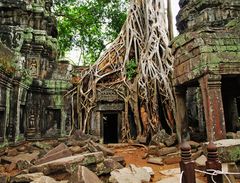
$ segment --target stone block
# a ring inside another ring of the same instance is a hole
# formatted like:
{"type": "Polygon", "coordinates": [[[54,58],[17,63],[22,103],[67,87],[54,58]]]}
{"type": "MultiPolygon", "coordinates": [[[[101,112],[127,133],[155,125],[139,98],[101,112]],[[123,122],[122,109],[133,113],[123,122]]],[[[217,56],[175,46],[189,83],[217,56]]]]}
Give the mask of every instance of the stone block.
{"type": "Polygon", "coordinates": [[[62,158],[72,156],[72,152],[68,149],[64,149],[60,151],[53,154],[52,154],[45,156],[42,158],[36,161],[35,164],[37,165],[52,161],[62,158]]]}
{"type": "Polygon", "coordinates": [[[53,173],[62,172],[60,171],[67,172],[72,171],[76,165],[88,166],[93,164],[97,164],[103,162],[104,160],[104,156],[102,152],[98,152],[94,153],[91,153],[80,155],[71,156],[59,159],[42,164],[33,166],[30,169],[29,167],[29,172],[31,173],[40,172],[44,172],[45,175],[48,175],[53,173]]]}
{"type": "Polygon", "coordinates": [[[205,166],[207,159],[205,155],[201,155],[200,157],[195,160],[197,166],[203,168],[201,167],[205,167],[205,166]]]}
{"type": "Polygon", "coordinates": [[[109,182],[112,183],[135,183],[150,182],[151,177],[149,173],[143,168],[139,168],[134,165],[128,165],[130,166],[119,170],[115,170],[111,172],[111,177],[109,178],[109,182]]]}
{"type": "Polygon", "coordinates": [[[22,182],[30,182],[40,178],[41,177],[45,175],[41,172],[41,173],[25,174],[21,174],[16,176],[12,178],[11,177],[11,182],[21,183],[22,182]]]}
{"type": "Polygon", "coordinates": [[[80,154],[80,153],[84,152],[83,148],[82,148],[79,146],[71,146],[73,147],[69,147],[70,151],[74,154],[80,154]]]}
{"type": "Polygon", "coordinates": [[[46,156],[46,157],[56,153],[65,149],[69,149],[68,148],[64,143],[62,143],[60,144],[51,150],[49,151],[48,152],[45,156],[46,156]]]}
{"type": "Polygon", "coordinates": [[[169,138],[165,139],[164,144],[168,147],[169,147],[175,144],[177,140],[177,138],[176,134],[172,134],[169,138]]]}
{"type": "Polygon", "coordinates": [[[23,170],[28,168],[32,166],[32,165],[29,161],[25,160],[19,160],[16,164],[18,170],[23,170]]]}
{"type": "Polygon", "coordinates": [[[111,157],[107,157],[114,160],[115,161],[119,162],[122,166],[126,166],[126,164],[125,160],[123,156],[109,156],[111,157]]]}
{"type": "Polygon", "coordinates": [[[91,171],[87,168],[83,166],[78,166],[77,172],[72,175],[70,180],[69,183],[81,183],[79,182],[84,183],[102,183],[102,181],[98,178],[96,174],[91,171]]]}
{"type": "Polygon", "coordinates": [[[147,163],[155,164],[160,165],[164,165],[163,160],[161,157],[150,157],[149,159],[148,157],[147,163]]]}
{"type": "Polygon", "coordinates": [[[19,154],[19,152],[15,149],[9,149],[7,155],[8,156],[15,156],[19,154]]]}
{"type": "Polygon", "coordinates": [[[179,156],[167,156],[163,158],[163,163],[168,165],[172,164],[176,164],[180,162],[181,161],[181,157],[179,156]]]}
{"type": "Polygon", "coordinates": [[[175,147],[164,147],[166,148],[159,149],[158,154],[160,156],[162,156],[173,153],[175,153],[179,150],[175,147]]]}

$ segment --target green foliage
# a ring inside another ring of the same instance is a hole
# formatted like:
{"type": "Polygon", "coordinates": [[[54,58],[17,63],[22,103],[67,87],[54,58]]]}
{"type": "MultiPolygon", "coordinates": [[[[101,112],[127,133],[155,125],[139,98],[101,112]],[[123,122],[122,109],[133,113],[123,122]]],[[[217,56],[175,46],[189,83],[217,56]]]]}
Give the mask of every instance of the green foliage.
{"type": "Polygon", "coordinates": [[[128,63],[127,61],[126,68],[126,73],[128,80],[129,80],[133,79],[136,75],[137,73],[136,68],[137,70],[137,65],[135,59],[131,59],[131,61],[130,59],[128,63]]]}
{"type": "Polygon", "coordinates": [[[125,21],[126,17],[126,10],[127,0],[55,0],[55,13],[58,19],[59,42],[60,50],[61,55],[64,55],[65,52],[70,50],[72,47],[76,46],[81,48],[81,58],[85,64],[90,64],[96,61],[100,54],[107,44],[113,41],[117,36],[120,31],[122,26],[125,21]]]}

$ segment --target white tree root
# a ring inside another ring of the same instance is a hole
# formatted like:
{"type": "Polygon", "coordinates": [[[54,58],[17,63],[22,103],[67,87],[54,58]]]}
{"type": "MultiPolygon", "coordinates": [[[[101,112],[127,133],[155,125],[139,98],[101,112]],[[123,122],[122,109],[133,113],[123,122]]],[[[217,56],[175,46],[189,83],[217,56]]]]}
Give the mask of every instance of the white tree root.
{"type": "Polygon", "coordinates": [[[162,128],[161,121],[165,120],[172,130],[174,126],[174,110],[175,106],[171,80],[173,65],[173,59],[171,51],[168,47],[169,42],[167,30],[165,10],[163,0],[132,0],[127,19],[119,35],[111,45],[94,64],[89,69],[82,77],[76,88],[70,92],[73,95],[80,95],[77,97],[79,106],[78,113],[84,109],[86,112],[83,124],[83,131],[86,131],[87,124],[90,122],[90,114],[96,105],[97,99],[97,92],[109,88],[113,89],[122,99],[125,105],[124,123],[122,125],[122,138],[126,140],[131,138],[128,115],[131,109],[133,114],[138,136],[142,135],[146,136],[149,131],[156,131],[162,128]],[[135,62],[137,66],[134,77],[129,80],[127,67],[131,59],[135,62]],[[163,108],[164,114],[164,120],[159,114],[159,108],[163,108]]]}

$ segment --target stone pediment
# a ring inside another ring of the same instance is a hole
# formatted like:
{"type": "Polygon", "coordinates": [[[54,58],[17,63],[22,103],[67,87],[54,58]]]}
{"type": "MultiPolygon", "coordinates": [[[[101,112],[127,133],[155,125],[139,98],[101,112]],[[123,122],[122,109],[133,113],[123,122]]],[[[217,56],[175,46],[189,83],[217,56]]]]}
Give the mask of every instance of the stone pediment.
{"type": "Polygon", "coordinates": [[[122,101],[122,98],[118,95],[116,91],[112,89],[104,89],[97,92],[97,100],[100,101],[111,102],[118,101],[122,101]]]}

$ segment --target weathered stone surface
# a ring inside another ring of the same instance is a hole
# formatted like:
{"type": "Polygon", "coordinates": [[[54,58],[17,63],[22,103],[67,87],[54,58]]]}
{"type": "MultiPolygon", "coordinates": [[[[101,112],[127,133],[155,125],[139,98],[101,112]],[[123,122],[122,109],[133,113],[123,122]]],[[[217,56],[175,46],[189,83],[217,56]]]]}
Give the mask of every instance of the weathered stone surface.
{"type": "Polygon", "coordinates": [[[118,162],[112,159],[105,159],[103,163],[104,163],[104,165],[112,171],[116,169],[120,169],[124,167],[118,162]]]}
{"type": "Polygon", "coordinates": [[[80,130],[76,130],[71,137],[73,139],[81,141],[92,140],[94,142],[96,142],[100,140],[95,136],[94,136],[87,134],[84,133],[80,130]]]}
{"type": "Polygon", "coordinates": [[[61,143],[54,148],[49,151],[48,152],[45,156],[46,157],[59,152],[60,151],[65,150],[63,149],[68,149],[68,147],[63,143],[61,143]]]}
{"type": "Polygon", "coordinates": [[[173,134],[166,139],[165,138],[164,144],[168,147],[169,147],[175,144],[177,140],[177,137],[175,133],[173,134]]]}
{"type": "Polygon", "coordinates": [[[83,166],[78,166],[77,172],[73,174],[69,182],[70,183],[81,183],[79,182],[84,183],[102,183],[102,181],[95,175],[97,174],[95,174],[87,168],[83,166]]]}
{"type": "Polygon", "coordinates": [[[15,149],[9,149],[7,155],[8,156],[15,156],[19,154],[17,150],[15,149]]]}
{"type": "Polygon", "coordinates": [[[123,166],[127,165],[126,164],[125,160],[123,156],[111,156],[107,158],[113,159],[113,160],[118,162],[123,166]]]}
{"type": "Polygon", "coordinates": [[[87,168],[88,168],[92,171],[97,175],[99,176],[100,175],[104,174],[104,175],[108,174],[112,171],[114,170],[123,168],[123,166],[119,163],[111,159],[106,159],[102,162],[97,164],[92,164],[87,166],[87,168]]]}
{"type": "Polygon", "coordinates": [[[180,162],[181,160],[181,159],[180,155],[173,155],[171,156],[167,156],[163,157],[163,163],[168,165],[172,164],[176,164],[180,162]]]}
{"type": "Polygon", "coordinates": [[[119,170],[115,170],[111,172],[111,177],[109,178],[109,182],[114,183],[135,183],[150,182],[151,175],[150,177],[150,175],[145,169],[136,167],[135,165],[129,165],[129,167],[128,168],[124,168],[119,170]]]}
{"type": "Polygon", "coordinates": [[[199,167],[205,167],[206,162],[207,160],[206,156],[202,155],[200,157],[195,160],[196,165],[199,167]]]}
{"type": "MultiPolygon", "coordinates": [[[[235,162],[240,160],[240,139],[226,139],[224,140],[219,140],[214,142],[216,145],[218,149],[218,151],[219,157],[222,162],[235,162]]],[[[203,148],[205,156],[207,153],[206,149],[207,145],[207,144],[204,144],[203,148]]]]}
{"type": "Polygon", "coordinates": [[[27,151],[27,147],[24,145],[20,146],[16,149],[20,152],[26,152],[27,151]]]}
{"type": "Polygon", "coordinates": [[[21,183],[22,182],[30,182],[40,178],[40,177],[44,176],[42,172],[41,173],[25,174],[21,174],[16,176],[12,178],[11,177],[11,182],[21,183]]]}
{"type": "Polygon", "coordinates": [[[37,151],[32,152],[34,153],[30,153],[20,154],[18,155],[13,157],[9,157],[5,156],[1,157],[1,159],[3,162],[12,163],[12,162],[16,163],[20,160],[27,161],[31,162],[37,159],[38,159],[39,152],[37,151]]]}
{"type": "Polygon", "coordinates": [[[66,145],[65,149],[62,149],[57,147],[58,150],[59,148],[59,151],[57,151],[55,150],[47,154],[42,158],[36,161],[35,164],[37,165],[42,164],[47,162],[56,160],[62,158],[72,156],[72,153],[67,147],[66,145]]]}
{"type": "Polygon", "coordinates": [[[154,176],[155,173],[154,172],[152,168],[150,167],[141,167],[144,169],[152,176],[154,176]]]}
{"type": "Polygon", "coordinates": [[[179,174],[180,174],[181,170],[180,172],[180,168],[176,168],[172,169],[164,170],[160,171],[161,174],[167,176],[173,176],[179,174]]]}
{"type": "Polygon", "coordinates": [[[158,156],[159,154],[159,149],[164,148],[162,147],[167,147],[165,145],[161,143],[159,146],[152,145],[148,147],[148,153],[149,155],[153,155],[158,156]]]}
{"type": "Polygon", "coordinates": [[[153,164],[164,165],[163,160],[161,157],[151,157],[149,158],[148,158],[147,162],[153,164]]]}
{"type": "Polygon", "coordinates": [[[164,143],[166,139],[168,139],[170,136],[166,133],[164,129],[160,131],[155,134],[152,138],[150,144],[153,145],[159,145],[160,143],[164,143]]]}
{"type": "Polygon", "coordinates": [[[46,176],[43,176],[31,182],[32,183],[67,183],[70,181],[57,181],[54,179],[50,177],[46,176]]]}
{"type": "Polygon", "coordinates": [[[31,167],[29,170],[30,173],[39,172],[44,172],[45,175],[47,175],[58,172],[59,171],[71,171],[72,167],[77,165],[81,165],[86,166],[93,164],[97,164],[104,161],[104,157],[102,152],[98,152],[94,153],[91,153],[82,155],[78,155],[67,157],[52,161],[42,164],[31,167]]]}
{"type": "Polygon", "coordinates": [[[166,147],[161,149],[160,149],[158,153],[159,156],[163,156],[169,154],[177,152],[179,150],[175,147],[166,147]]]}
{"type": "Polygon", "coordinates": [[[74,154],[78,154],[84,152],[83,150],[84,149],[79,146],[71,146],[73,147],[69,147],[70,151],[74,154]]]}
{"type": "Polygon", "coordinates": [[[16,163],[12,162],[11,164],[7,166],[6,171],[10,173],[11,172],[16,169],[16,163]]]}
{"type": "Polygon", "coordinates": [[[98,151],[102,151],[105,156],[113,156],[114,155],[114,151],[113,151],[110,149],[101,144],[98,144],[94,143],[95,146],[98,151]]]}
{"type": "Polygon", "coordinates": [[[23,170],[28,168],[32,166],[32,165],[29,161],[25,160],[19,160],[16,164],[18,170],[23,170]]]}
{"type": "Polygon", "coordinates": [[[41,142],[36,142],[32,144],[34,146],[40,149],[50,150],[52,148],[49,144],[41,142]]]}

